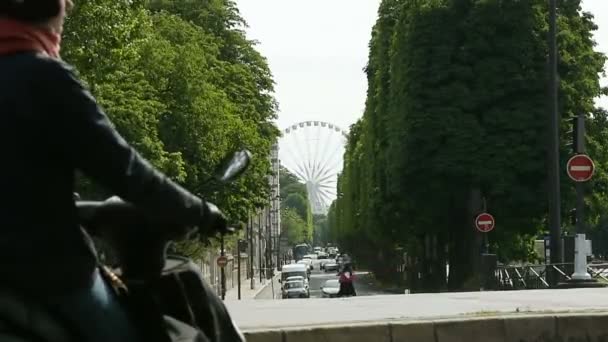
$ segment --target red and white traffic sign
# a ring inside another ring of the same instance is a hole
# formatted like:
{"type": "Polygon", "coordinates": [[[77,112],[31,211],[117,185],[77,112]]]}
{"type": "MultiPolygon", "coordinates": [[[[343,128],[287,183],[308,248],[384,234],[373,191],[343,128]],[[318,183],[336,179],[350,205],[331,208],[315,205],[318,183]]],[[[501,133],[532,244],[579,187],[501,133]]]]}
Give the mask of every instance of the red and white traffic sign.
{"type": "Polygon", "coordinates": [[[223,256],[219,256],[216,262],[219,267],[225,267],[228,261],[227,257],[223,256]]]}
{"type": "Polygon", "coordinates": [[[578,182],[585,182],[591,179],[594,173],[595,167],[594,163],[590,157],[584,154],[577,154],[570,158],[567,163],[567,171],[568,175],[573,181],[578,182]]]}
{"type": "Polygon", "coordinates": [[[485,233],[489,232],[494,229],[495,225],[495,221],[493,216],[491,214],[487,213],[481,213],[476,217],[475,221],[475,225],[477,229],[481,232],[485,233]]]}

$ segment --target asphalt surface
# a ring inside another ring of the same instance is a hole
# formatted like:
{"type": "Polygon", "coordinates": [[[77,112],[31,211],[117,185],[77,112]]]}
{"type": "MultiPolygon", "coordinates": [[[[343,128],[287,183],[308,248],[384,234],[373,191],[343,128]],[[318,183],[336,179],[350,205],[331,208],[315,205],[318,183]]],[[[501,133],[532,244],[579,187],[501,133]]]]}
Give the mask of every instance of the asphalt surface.
{"type": "MultiPolygon", "coordinates": [[[[322,293],[321,288],[327,280],[334,279],[338,279],[337,271],[326,272],[320,269],[319,260],[314,260],[313,267],[314,267],[309,282],[311,299],[316,298],[322,298],[322,293]]],[[[367,272],[357,272],[356,270],[354,284],[357,296],[368,296],[386,294],[388,293],[374,285],[371,274],[367,272]]],[[[273,283],[267,285],[255,298],[257,300],[264,300],[281,299],[281,286],[277,278],[273,283]]]]}
{"type": "MultiPolygon", "coordinates": [[[[358,296],[366,296],[384,294],[387,294],[381,290],[375,287],[372,281],[371,276],[368,272],[354,272],[355,277],[354,282],[355,290],[358,296]]],[[[309,284],[310,288],[310,294],[311,298],[322,298],[322,293],[321,288],[327,280],[334,279],[338,279],[337,272],[327,272],[314,270],[311,275],[309,284]]]]}
{"type": "MultiPolygon", "coordinates": [[[[321,288],[327,280],[334,279],[338,279],[337,271],[326,272],[320,269],[319,260],[313,260],[313,270],[311,274],[309,282],[310,290],[310,298],[322,298],[322,293],[321,288]]],[[[367,272],[355,272],[355,273],[354,285],[357,296],[367,296],[385,294],[387,293],[374,286],[371,275],[367,272]]]]}

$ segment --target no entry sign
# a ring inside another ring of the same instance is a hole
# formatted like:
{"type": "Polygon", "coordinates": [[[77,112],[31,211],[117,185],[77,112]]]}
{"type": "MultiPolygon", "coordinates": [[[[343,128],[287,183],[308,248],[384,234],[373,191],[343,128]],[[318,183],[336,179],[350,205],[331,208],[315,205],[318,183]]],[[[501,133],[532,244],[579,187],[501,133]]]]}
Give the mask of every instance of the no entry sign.
{"type": "Polygon", "coordinates": [[[495,223],[494,217],[491,214],[487,213],[481,213],[476,217],[475,221],[475,225],[477,229],[481,232],[485,233],[489,232],[494,229],[495,223]]]}
{"type": "Polygon", "coordinates": [[[217,265],[222,268],[225,267],[228,261],[228,259],[224,256],[219,256],[217,260],[217,265]]]}
{"type": "Polygon", "coordinates": [[[572,157],[568,160],[567,167],[567,171],[568,175],[573,181],[578,182],[585,182],[591,179],[594,173],[595,166],[593,162],[590,157],[584,154],[577,154],[572,157]]]}

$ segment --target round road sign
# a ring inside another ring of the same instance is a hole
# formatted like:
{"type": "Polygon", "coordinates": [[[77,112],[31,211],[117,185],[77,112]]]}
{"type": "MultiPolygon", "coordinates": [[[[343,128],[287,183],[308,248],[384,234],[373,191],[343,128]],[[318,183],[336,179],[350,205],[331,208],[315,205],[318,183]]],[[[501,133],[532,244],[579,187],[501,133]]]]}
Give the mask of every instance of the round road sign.
{"type": "Polygon", "coordinates": [[[567,171],[568,175],[573,181],[578,182],[585,182],[591,179],[594,173],[595,167],[593,162],[590,157],[584,154],[577,154],[570,158],[567,163],[567,171]]]}
{"type": "Polygon", "coordinates": [[[224,267],[225,267],[228,261],[228,259],[224,256],[220,256],[219,258],[218,256],[217,262],[216,260],[218,266],[223,268],[224,267]]]}
{"type": "Polygon", "coordinates": [[[481,213],[476,217],[475,221],[475,225],[477,229],[481,232],[486,233],[494,229],[495,223],[494,217],[491,214],[487,213],[481,213]]]}

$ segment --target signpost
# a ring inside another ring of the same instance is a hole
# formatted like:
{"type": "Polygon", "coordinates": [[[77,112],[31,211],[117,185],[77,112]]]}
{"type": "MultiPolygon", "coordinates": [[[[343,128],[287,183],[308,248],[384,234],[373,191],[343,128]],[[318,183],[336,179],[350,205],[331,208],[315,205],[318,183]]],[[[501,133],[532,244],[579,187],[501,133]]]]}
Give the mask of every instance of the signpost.
{"type": "Polygon", "coordinates": [[[478,230],[483,233],[487,233],[493,230],[495,226],[495,222],[494,217],[490,214],[485,212],[478,215],[475,220],[475,225],[477,229],[478,230]]]}
{"type": "Polygon", "coordinates": [[[584,183],[590,180],[593,176],[595,170],[595,166],[591,158],[585,154],[585,114],[579,114],[573,121],[573,139],[574,155],[568,160],[566,168],[568,176],[576,183],[576,208],[575,229],[576,230],[574,252],[574,272],[569,280],[560,286],[571,287],[604,287],[603,283],[595,281],[587,271],[587,257],[592,254],[586,239],[586,231],[584,219],[585,202],[584,199],[584,183]]]}
{"type": "Polygon", "coordinates": [[[574,268],[574,272],[571,277],[571,281],[575,283],[581,283],[594,282],[591,276],[587,271],[587,257],[590,253],[586,247],[586,232],[584,220],[584,212],[585,208],[584,197],[584,183],[590,180],[594,174],[595,166],[591,158],[585,154],[585,115],[579,114],[573,121],[573,137],[574,155],[568,160],[566,169],[568,175],[576,184],[576,211],[575,228],[576,232],[575,243],[574,268]]]}
{"type": "Polygon", "coordinates": [[[228,261],[228,258],[224,256],[219,256],[216,262],[219,267],[224,268],[226,265],[228,261]]]}
{"type": "Polygon", "coordinates": [[[248,244],[246,240],[238,240],[237,262],[237,276],[238,296],[238,300],[241,300],[241,253],[245,253],[247,250],[248,244]]]}
{"type": "Polygon", "coordinates": [[[576,154],[569,159],[567,165],[567,174],[573,181],[578,182],[585,182],[591,179],[593,175],[595,170],[595,166],[591,158],[585,154],[576,154]]]}
{"type": "Polygon", "coordinates": [[[485,198],[483,200],[483,212],[477,215],[474,221],[477,230],[482,233],[483,237],[484,250],[481,255],[481,264],[477,267],[481,267],[480,272],[481,279],[480,288],[483,289],[492,289],[492,273],[493,275],[496,267],[496,254],[490,254],[489,247],[488,233],[495,228],[495,220],[493,216],[485,211],[486,207],[485,198]]]}
{"type": "Polygon", "coordinates": [[[228,261],[226,257],[225,256],[225,252],[224,235],[222,234],[220,239],[221,247],[220,252],[220,256],[217,260],[217,264],[220,268],[220,274],[221,280],[220,278],[221,286],[221,299],[225,301],[226,288],[225,267],[228,261]]]}

